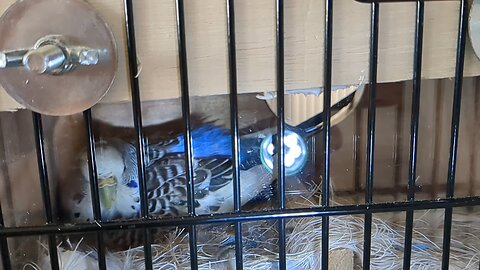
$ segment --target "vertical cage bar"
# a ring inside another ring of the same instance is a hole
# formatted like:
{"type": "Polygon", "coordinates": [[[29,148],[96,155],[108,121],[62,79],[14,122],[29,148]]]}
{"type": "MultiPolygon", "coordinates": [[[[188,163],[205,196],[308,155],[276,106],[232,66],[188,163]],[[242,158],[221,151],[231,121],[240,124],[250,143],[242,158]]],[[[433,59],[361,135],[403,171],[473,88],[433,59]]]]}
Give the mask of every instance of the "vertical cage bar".
{"type": "MultiPolygon", "coordinates": [[[[374,153],[375,131],[376,103],[377,79],[378,51],[378,37],[379,5],[376,1],[371,4],[371,27],[370,50],[370,64],[369,79],[370,83],[369,92],[368,123],[367,145],[366,170],[366,180],[365,201],[368,205],[373,203],[373,192],[374,170],[374,153]]],[[[372,218],[372,213],[367,213],[365,216],[363,260],[363,270],[370,270],[371,240],[372,218]]]]}
{"type": "MultiPolygon", "coordinates": [[[[177,35],[179,55],[179,63],[181,87],[182,109],[182,115],[185,127],[184,133],[185,143],[185,153],[186,175],[188,183],[187,187],[188,203],[188,211],[190,216],[195,216],[195,202],[194,193],[193,170],[192,138],[191,131],[190,110],[189,91],[187,57],[185,31],[185,21],[184,0],[176,0],[177,35]]],[[[192,270],[198,268],[197,244],[196,235],[196,225],[191,225],[189,229],[190,258],[192,270]]]]}
{"type": "MultiPolygon", "coordinates": [[[[415,201],[415,189],[417,160],[418,134],[420,107],[421,80],[422,64],[423,42],[424,10],[424,0],[418,0],[416,7],[416,23],[414,52],[413,87],[411,122],[410,133],[410,144],[409,163],[408,188],[407,201],[415,201]]],[[[410,269],[411,261],[412,242],[413,234],[413,225],[414,211],[409,209],[406,213],[405,240],[404,243],[404,252],[403,269],[406,270],[410,269]]]]}
{"type": "MultiPolygon", "coordinates": [[[[35,138],[35,143],[36,149],[39,174],[42,196],[46,218],[47,224],[53,224],[53,214],[51,200],[50,191],[47,168],[45,149],[44,140],[44,136],[42,123],[42,119],[40,114],[33,112],[33,123],[35,138]]],[[[56,238],[55,234],[49,234],[48,237],[49,255],[52,269],[56,270],[59,269],[58,255],[57,250],[56,238]]]]}
{"type": "MultiPolygon", "coordinates": [[[[332,60],[333,38],[333,0],[325,0],[325,30],[324,63],[324,110],[324,114],[323,125],[324,129],[323,138],[323,156],[322,179],[322,206],[330,206],[330,133],[331,123],[330,119],[331,115],[331,98],[332,76],[332,60]]],[[[322,217],[322,269],[328,269],[329,249],[329,215],[322,217]]]]}
{"type": "MultiPolygon", "coordinates": [[[[230,104],[230,112],[232,143],[233,179],[234,210],[237,214],[241,212],[241,198],[240,175],[240,167],[239,154],[240,150],[239,141],[238,104],[237,93],[237,75],[236,52],[235,18],[235,0],[227,0],[226,4],[228,46],[229,72],[230,104]]],[[[235,243],[236,265],[236,269],[243,269],[243,258],[242,227],[241,222],[235,222],[235,243]]]]}
{"type": "MultiPolygon", "coordinates": [[[[3,269],[8,270],[6,269],[11,269],[11,265],[10,254],[7,239],[4,235],[0,236],[0,247],[1,257],[3,269]]],[[[0,229],[4,228],[4,221],[2,207],[0,202],[0,229]]]]}
{"type": "MultiPolygon", "coordinates": [[[[86,132],[87,142],[88,165],[89,171],[90,189],[91,191],[92,207],[94,218],[96,222],[101,223],[102,221],[101,211],[99,198],[98,181],[97,169],[96,162],[95,141],[94,137],[92,121],[91,110],[85,110],[83,114],[86,132]]],[[[106,269],[105,248],[104,246],[103,233],[102,231],[97,231],[97,242],[98,264],[99,269],[106,269]]]]}
{"type": "MultiPolygon", "coordinates": [[[[138,176],[140,192],[141,206],[141,214],[142,218],[149,218],[148,203],[146,180],[145,150],[142,117],[139,83],[137,75],[138,71],[134,21],[133,6],[133,0],[125,0],[124,3],[125,21],[127,40],[129,75],[132,99],[132,105],[134,125],[136,133],[136,148],[138,171],[138,176]]],[[[144,236],[144,252],[145,266],[147,270],[152,269],[151,239],[149,229],[143,229],[144,236]]]]}
{"type": "MultiPolygon", "coordinates": [[[[461,0],[460,3],[459,28],[457,44],[457,54],[455,76],[454,93],[452,113],[451,138],[448,168],[447,191],[447,198],[454,198],[455,178],[459,130],[461,107],[461,99],[463,78],[465,51],[465,46],[467,33],[468,13],[468,5],[467,0],[461,0]]],[[[451,237],[452,219],[452,208],[448,206],[445,210],[445,215],[443,241],[442,269],[449,269],[449,261],[451,237]]]]}
{"type": "Polygon", "coordinates": [[[241,211],[240,177],[239,169],[240,167],[239,158],[239,147],[238,106],[237,91],[236,50],[235,27],[235,21],[234,0],[227,0],[227,18],[228,30],[227,29],[228,38],[229,71],[230,103],[230,112],[232,135],[232,156],[234,171],[233,175],[234,185],[234,207],[236,213],[241,211]]]}
{"type": "Polygon", "coordinates": [[[277,19],[276,34],[276,66],[277,76],[276,74],[277,82],[277,131],[278,137],[277,141],[278,157],[279,197],[279,205],[280,209],[285,209],[285,169],[283,159],[284,161],[284,135],[285,125],[284,86],[284,74],[285,70],[284,63],[284,0],[276,0],[276,15],[277,19]]]}
{"type": "MultiPolygon", "coordinates": [[[[277,111],[277,145],[276,143],[278,166],[278,183],[279,203],[279,207],[281,210],[285,209],[286,204],[285,191],[285,178],[284,155],[284,143],[285,121],[285,113],[284,90],[285,92],[284,77],[285,70],[284,61],[284,0],[276,0],[276,63],[277,111]]],[[[279,223],[279,266],[281,270],[286,269],[286,243],[285,220],[280,218],[279,223]]]]}

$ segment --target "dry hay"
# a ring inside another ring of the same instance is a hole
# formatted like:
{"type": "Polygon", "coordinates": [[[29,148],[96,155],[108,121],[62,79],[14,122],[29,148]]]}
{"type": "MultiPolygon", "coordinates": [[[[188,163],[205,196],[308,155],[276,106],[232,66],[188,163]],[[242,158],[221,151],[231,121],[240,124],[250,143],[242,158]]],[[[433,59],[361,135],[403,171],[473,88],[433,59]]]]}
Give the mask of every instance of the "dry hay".
{"type": "MultiPolygon", "coordinates": [[[[321,255],[321,218],[289,219],[286,224],[287,232],[287,257],[288,269],[320,269],[321,255]]],[[[443,210],[427,210],[417,214],[413,241],[411,269],[441,269],[443,223],[443,210]]],[[[276,269],[278,252],[277,248],[278,236],[276,221],[257,221],[244,223],[243,230],[244,256],[244,269],[276,269]]],[[[233,229],[230,225],[198,226],[198,259],[199,269],[234,269],[235,257],[233,229]]],[[[375,214],[372,225],[371,269],[401,269],[403,261],[404,225],[381,219],[375,214]]],[[[455,212],[453,221],[450,263],[450,269],[478,269],[480,242],[478,236],[480,232],[480,216],[465,213],[455,212]]],[[[330,250],[351,249],[355,255],[357,268],[361,269],[364,223],[363,216],[331,216],[330,221],[330,250]]],[[[178,228],[165,236],[161,243],[152,245],[153,265],[155,269],[190,269],[188,234],[182,229],[178,228]]],[[[108,253],[107,263],[119,265],[117,269],[144,269],[143,247],[137,247],[124,252],[108,253]]],[[[75,250],[80,258],[96,257],[94,250],[88,253],[77,251],[77,246],[75,250]]],[[[48,259],[42,268],[39,264],[28,264],[35,269],[49,269],[48,259]]],[[[83,269],[70,265],[61,269],[83,269]]],[[[64,248],[59,252],[65,252],[64,248]]]]}

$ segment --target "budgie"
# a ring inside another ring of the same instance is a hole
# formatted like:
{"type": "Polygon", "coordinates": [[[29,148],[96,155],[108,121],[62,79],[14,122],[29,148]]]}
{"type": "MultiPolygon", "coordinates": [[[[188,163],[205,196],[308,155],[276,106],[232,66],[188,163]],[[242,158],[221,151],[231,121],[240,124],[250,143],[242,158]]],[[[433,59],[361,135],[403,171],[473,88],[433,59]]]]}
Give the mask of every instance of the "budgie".
{"type": "MultiPolygon", "coordinates": [[[[206,124],[198,128],[192,130],[193,162],[195,193],[195,204],[196,214],[207,214],[227,212],[233,211],[233,194],[231,138],[230,131],[210,124],[206,124]]],[[[137,218],[140,213],[140,192],[138,178],[137,153],[133,144],[114,138],[99,140],[96,144],[96,160],[102,219],[104,221],[137,218]]],[[[184,141],[183,134],[171,139],[152,144],[148,144],[145,150],[146,180],[148,199],[148,209],[151,216],[156,217],[187,215],[187,181],[185,173],[184,141]]],[[[240,174],[241,188],[241,199],[242,205],[256,197],[272,184],[273,178],[271,174],[260,162],[258,156],[258,148],[261,142],[258,137],[241,138],[240,164],[242,170],[240,174]]],[[[85,151],[79,154],[79,171],[80,181],[72,181],[67,185],[68,191],[60,190],[61,202],[65,220],[69,222],[89,222],[93,220],[87,156],[85,151]]]]}

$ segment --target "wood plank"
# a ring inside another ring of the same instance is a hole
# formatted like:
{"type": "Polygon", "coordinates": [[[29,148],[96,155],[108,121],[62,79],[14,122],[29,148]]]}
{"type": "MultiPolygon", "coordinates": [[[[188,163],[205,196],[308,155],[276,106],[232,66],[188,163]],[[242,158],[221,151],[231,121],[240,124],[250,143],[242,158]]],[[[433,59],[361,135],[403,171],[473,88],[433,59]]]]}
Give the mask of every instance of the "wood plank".
{"type": "MultiPolygon", "coordinates": [[[[143,100],[151,100],[177,98],[180,94],[178,75],[178,57],[174,0],[143,0],[134,2],[138,56],[141,63],[140,82],[143,100]]],[[[193,96],[227,94],[228,88],[225,0],[205,0],[199,1],[185,0],[190,92],[193,96]]],[[[236,12],[238,72],[239,93],[270,91],[275,89],[275,1],[259,0],[236,1],[236,12]]],[[[313,0],[285,0],[285,76],[287,89],[319,87],[323,85],[323,50],[324,2],[313,0]]],[[[370,6],[351,0],[334,1],[333,83],[337,85],[356,84],[362,75],[368,75],[369,60],[370,6]]],[[[415,20],[415,3],[381,4],[380,13],[379,82],[390,82],[412,79],[414,26],[415,20]]],[[[459,6],[459,1],[434,1],[426,3],[423,77],[428,78],[448,78],[454,75],[459,6]]],[[[118,75],[112,89],[102,101],[110,103],[130,100],[129,87],[125,58],[126,54],[122,0],[89,0],[112,26],[119,48],[119,64],[118,75]]],[[[475,76],[480,74],[480,62],[473,53],[471,46],[467,44],[465,68],[465,76],[475,76]]],[[[0,110],[12,110],[20,107],[2,89],[0,96],[0,110]]],[[[14,0],[0,1],[0,12],[6,9],[14,0]]]]}

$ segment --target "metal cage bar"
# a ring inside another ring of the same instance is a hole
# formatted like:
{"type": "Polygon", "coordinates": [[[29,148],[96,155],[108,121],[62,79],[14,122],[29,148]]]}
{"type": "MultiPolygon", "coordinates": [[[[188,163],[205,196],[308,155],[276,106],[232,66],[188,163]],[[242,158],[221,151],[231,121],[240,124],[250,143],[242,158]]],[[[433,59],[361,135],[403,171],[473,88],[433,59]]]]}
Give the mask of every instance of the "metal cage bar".
{"type": "Polygon", "coordinates": [[[156,219],[148,219],[108,222],[104,222],[101,227],[96,224],[91,223],[77,224],[75,227],[67,224],[50,224],[39,226],[17,227],[11,227],[0,229],[0,237],[9,237],[52,234],[77,233],[85,233],[100,230],[110,231],[124,228],[137,229],[157,227],[180,226],[184,226],[242,221],[242,222],[262,220],[321,217],[327,215],[332,216],[398,212],[409,210],[442,209],[449,207],[453,208],[457,207],[476,206],[480,205],[480,196],[473,196],[475,197],[449,198],[433,200],[422,200],[399,202],[394,202],[370,204],[321,207],[288,209],[282,210],[278,209],[263,211],[206,215],[180,217],[156,219]]]}
{"type": "MultiPolygon", "coordinates": [[[[228,46],[229,81],[230,95],[230,112],[231,128],[232,150],[232,154],[233,172],[232,176],[233,180],[234,212],[239,214],[241,211],[241,198],[240,175],[240,162],[239,158],[240,146],[238,111],[237,84],[237,73],[236,50],[235,19],[235,0],[227,0],[226,3],[227,28],[228,46]]],[[[235,244],[236,266],[237,269],[243,269],[243,253],[242,230],[242,222],[235,222],[235,244]]]]}
{"type": "MultiPolygon", "coordinates": [[[[417,158],[419,118],[420,110],[421,73],[422,67],[423,37],[424,13],[424,1],[418,0],[416,7],[416,20],[415,39],[414,56],[413,79],[413,89],[412,108],[411,119],[410,142],[409,164],[408,187],[408,191],[407,200],[411,201],[415,201],[415,184],[416,180],[417,158]]],[[[404,254],[403,269],[406,270],[410,269],[411,261],[412,242],[413,234],[413,225],[414,211],[408,210],[406,214],[405,239],[404,244],[404,254]]]]}
{"type": "MultiPolygon", "coordinates": [[[[463,83],[464,60],[465,56],[465,48],[467,35],[468,13],[468,4],[467,0],[460,0],[459,26],[457,44],[457,52],[455,76],[452,114],[451,137],[447,185],[447,198],[454,198],[455,182],[455,177],[457,158],[457,154],[461,106],[461,98],[463,83]]],[[[451,207],[446,207],[445,212],[443,243],[442,265],[442,269],[449,269],[449,261],[451,237],[452,218],[453,210],[451,207]]]]}
{"type": "MultiPolygon", "coordinates": [[[[0,238],[0,248],[1,258],[3,269],[11,269],[11,262],[9,254],[9,250],[8,243],[6,237],[2,236],[0,238]]],[[[4,228],[4,221],[2,207],[0,202],[0,229],[4,228]]]]}
{"type": "MultiPolygon", "coordinates": [[[[145,144],[144,146],[145,138],[143,132],[140,92],[137,74],[138,72],[134,20],[133,9],[134,9],[132,0],[124,0],[125,23],[127,38],[128,60],[130,85],[131,89],[133,117],[136,134],[136,143],[135,143],[137,159],[139,187],[140,189],[141,215],[142,219],[149,219],[148,200],[146,184],[145,144]]],[[[152,264],[151,241],[150,230],[145,228],[143,232],[144,236],[144,252],[145,266],[147,270],[152,269],[152,264]]]]}
{"type": "MultiPolygon", "coordinates": [[[[98,180],[96,161],[95,142],[92,120],[91,110],[86,110],[83,114],[86,132],[87,142],[88,167],[89,171],[89,175],[93,214],[94,218],[94,222],[101,224],[102,220],[100,201],[99,197],[98,180]]],[[[98,265],[99,269],[106,269],[105,248],[103,235],[103,231],[97,231],[97,243],[98,265]]]]}
{"type": "MultiPolygon", "coordinates": [[[[415,189],[419,120],[423,42],[424,2],[441,0],[417,0],[414,60],[412,109],[410,137],[410,156],[407,195],[407,202],[374,203],[374,157],[378,53],[379,3],[409,1],[413,0],[358,0],[371,4],[370,78],[367,137],[365,205],[330,206],[330,133],[333,31],[333,0],[326,0],[325,9],[324,94],[323,132],[322,207],[286,209],[284,153],[285,111],[284,7],[284,0],[276,0],[276,56],[277,104],[277,136],[278,184],[279,200],[277,209],[267,211],[243,212],[241,208],[240,164],[239,155],[240,142],[238,116],[236,43],[235,32],[235,0],[226,0],[231,128],[233,171],[233,191],[234,209],[233,213],[196,216],[194,205],[193,159],[194,155],[191,129],[185,22],[184,0],[176,0],[177,33],[182,101],[182,114],[184,123],[185,153],[189,216],[152,219],[149,213],[146,185],[145,138],[143,131],[142,116],[136,52],[133,1],[124,0],[130,82],[132,91],[132,107],[136,137],[136,144],[141,203],[141,220],[102,222],[96,168],[95,142],[90,109],[83,113],[86,128],[90,187],[92,195],[92,207],[96,223],[79,224],[75,226],[54,223],[48,177],[41,115],[33,112],[33,120],[41,189],[47,222],[46,226],[5,227],[0,205],[0,245],[3,267],[9,269],[11,264],[8,249],[7,237],[38,235],[47,235],[52,269],[59,269],[56,241],[56,234],[97,232],[99,269],[106,269],[103,236],[104,231],[124,229],[141,229],[145,235],[144,251],[146,269],[152,269],[151,238],[150,228],[173,226],[186,226],[189,230],[191,269],[198,269],[196,225],[231,222],[235,224],[235,252],[237,269],[241,269],[243,265],[242,222],[275,219],[279,224],[279,269],[287,269],[285,220],[291,218],[322,217],[322,269],[328,269],[329,216],[365,214],[363,269],[370,269],[372,213],[406,212],[406,219],[403,269],[409,269],[411,264],[414,210],[445,209],[445,220],[442,265],[442,269],[448,269],[449,261],[453,208],[480,205],[480,196],[454,198],[461,101],[468,9],[466,0],[461,0],[451,130],[451,138],[446,198],[438,200],[415,200],[415,189]]],[[[356,188],[360,189],[359,177],[356,182],[356,188]]],[[[354,147],[359,148],[357,139],[354,147]]]]}
{"type": "MultiPolygon", "coordinates": [[[[177,35],[178,42],[179,58],[180,79],[181,85],[182,115],[185,127],[184,134],[185,158],[186,170],[185,168],[187,183],[188,181],[187,192],[188,212],[190,216],[195,216],[195,206],[193,172],[193,164],[192,141],[190,113],[189,88],[188,79],[187,54],[185,31],[185,21],[184,0],[176,0],[177,35]]],[[[189,232],[190,256],[192,270],[193,269],[197,269],[198,265],[196,227],[195,225],[189,225],[189,232]]]]}
{"type": "MultiPolygon", "coordinates": [[[[374,170],[374,153],[375,131],[376,105],[377,76],[378,56],[378,44],[379,10],[379,3],[371,3],[371,26],[370,49],[370,57],[369,64],[370,62],[369,79],[370,83],[369,88],[368,127],[367,134],[366,181],[365,200],[367,205],[373,204],[373,192],[374,170]]],[[[371,242],[372,217],[372,213],[366,213],[365,216],[364,240],[363,253],[363,269],[368,270],[370,269],[371,242]]]]}
{"type": "MultiPolygon", "coordinates": [[[[44,136],[42,122],[42,118],[40,114],[34,112],[32,113],[34,132],[35,138],[35,142],[39,175],[42,196],[46,218],[47,224],[53,224],[53,213],[51,201],[50,190],[47,168],[44,140],[44,136]]],[[[57,251],[56,236],[55,234],[49,234],[48,237],[49,255],[52,269],[55,270],[59,269],[58,255],[57,251]]]]}
{"type": "MultiPolygon", "coordinates": [[[[321,202],[322,206],[327,207],[330,205],[330,141],[331,125],[330,121],[331,113],[331,99],[332,77],[332,60],[333,38],[333,0],[325,0],[325,31],[324,64],[324,91],[323,102],[324,106],[323,121],[323,156],[322,179],[322,195],[321,202]]],[[[321,259],[322,269],[328,269],[329,253],[329,215],[322,217],[322,254],[321,259]]]]}
{"type": "MultiPolygon", "coordinates": [[[[278,175],[278,185],[279,209],[284,210],[286,205],[285,190],[285,179],[284,148],[285,116],[284,106],[285,102],[284,98],[285,88],[285,80],[284,76],[285,72],[284,57],[284,0],[276,0],[276,58],[277,102],[277,139],[276,144],[278,165],[277,169],[278,175]]],[[[286,242],[285,219],[281,219],[278,221],[279,231],[279,239],[278,243],[279,251],[279,269],[284,270],[286,269],[286,242]]]]}

